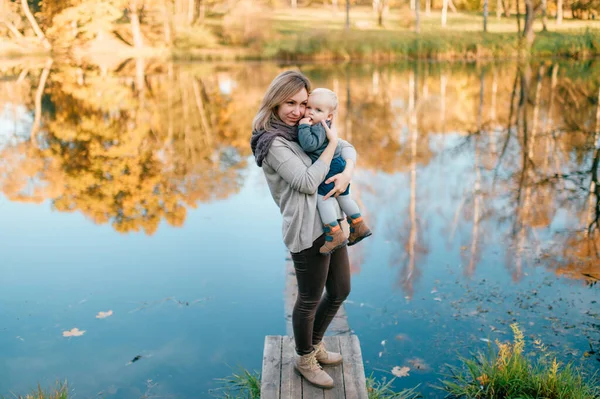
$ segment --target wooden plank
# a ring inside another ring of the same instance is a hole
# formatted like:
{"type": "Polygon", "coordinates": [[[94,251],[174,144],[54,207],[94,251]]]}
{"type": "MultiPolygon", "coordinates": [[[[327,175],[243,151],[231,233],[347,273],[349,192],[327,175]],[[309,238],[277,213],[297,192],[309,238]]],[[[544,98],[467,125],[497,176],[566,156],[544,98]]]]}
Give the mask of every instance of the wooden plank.
{"type": "Polygon", "coordinates": [[[297,295],[297,282],[293,262],[290,257],[286,262],[286,276],[284,298],[284,306],[286,326],[286,334],[291,337],[293,337],[292,314],[294,306],[296,301],[297,295]]]}
{"type": "Polygon", "coordinates": [[[261,399],[280,399],[281,356],[282,352],[282,336],[266,336],[263,356],[263,360],[261,384],[261,399]]]}
{"type": "Polygon", "coordinates": [[[364,369],[359,341],[357,335],[353,335],[349,336],[343,336],[339,337],[340,341],[340,347],[343,358],[343,374],[346,399],[368,399],[364,369]]]}
{"type": "Polygon", "coordinates": [[[293,337],[285,336],[282,341],[282,355],[281,378],[281,390],[280,399],[297,399],[302,398],[302,379],[294,370],[295,344],[293,337]]]}
{"type": "MultiPolygon", "coordinates": [[[[324,367],[324,370],[333,378],[335,385],[333,389],[324,391],[324,399],[344,399],[345,395],[343,375],[343,365],[340,365],[328,367],[324,367]]],[[[325,345],[327,350],[332,352],[336,352],[340,353],[340,338],[336,336],[329,336],[324,338],[325,345]]]]}
{"type": "Polygon", "coordinates": [[[324,389],[319,388],[311,384],[304,378],[302,378],[302,394],[303,392],[302,398],[305,399],[324,399],[324,389]]]}
{"type": "Polygon", "coordinates": [[[343,303],[336,315],[327,329],[326,335],[336,336],[343,335],[350,335],[351,331],[349,326],[348,319],[345,308],[343,303]]]}

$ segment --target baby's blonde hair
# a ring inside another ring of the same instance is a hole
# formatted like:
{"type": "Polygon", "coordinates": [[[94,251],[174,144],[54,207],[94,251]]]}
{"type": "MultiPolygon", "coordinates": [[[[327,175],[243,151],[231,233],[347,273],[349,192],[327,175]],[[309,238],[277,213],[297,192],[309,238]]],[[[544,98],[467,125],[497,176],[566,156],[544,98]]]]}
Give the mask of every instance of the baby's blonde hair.
{"type": "Polygon", "coordinates": [[[336,94],[332,90],[325,88],[316,88],[310,92],[310,95],[316,94],[317,95],[321,95],[325,96],[330,103],[331,105],[331,111],[332,113],[336,113],[338,106],[338,98],[336,94]]]}

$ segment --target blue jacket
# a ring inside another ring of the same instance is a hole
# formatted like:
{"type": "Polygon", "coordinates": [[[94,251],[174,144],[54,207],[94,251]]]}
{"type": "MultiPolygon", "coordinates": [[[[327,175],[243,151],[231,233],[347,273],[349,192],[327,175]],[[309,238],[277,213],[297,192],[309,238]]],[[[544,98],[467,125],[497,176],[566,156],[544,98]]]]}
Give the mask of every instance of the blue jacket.
{"type": "MultiPolygon", "coordinates": [[[[300,124],[298,128],[298,139],[300,145],[311,159],[313,163],[318,159],[328,145],[329,141],[326,136],[326,130],[320,122],[313,125],[304,124],[300,124]]],[[[341,147],[339,142],[335,151],[334,158],[341,156],[341,147]]],[[[326,125],[330,126],[329,120],[326,125]]]]}

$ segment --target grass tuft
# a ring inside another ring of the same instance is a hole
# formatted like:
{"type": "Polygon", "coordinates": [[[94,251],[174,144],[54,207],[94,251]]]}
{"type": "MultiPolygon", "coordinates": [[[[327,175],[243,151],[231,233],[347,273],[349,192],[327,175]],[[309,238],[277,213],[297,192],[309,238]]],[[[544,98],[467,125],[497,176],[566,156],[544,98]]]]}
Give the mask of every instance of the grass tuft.
{"type": "Polygon", "coordinates": [[[405,389],[400,392],[395,392],[392,388],[392,384],[395,379],[395,377],[388,381],[384,377],[381,381],[377,381],[372,375],[367,378],[367,390],[369,399],[415,399],[422,398],[421,394],[415,391],[419,386],[409,389],[405,389]]]}
{"type": "Polygon", "coordinates": [[[210,393],[215,397],[225,399],[235,399],[241,398],[248,399],[260,399],[261,383],[261,377],[259,372],[253,372],[243,369],[238,373],[233,373],[231,376],[217,379],[221,386],[210,393]]]}
{"type": "MultiPolygon", "coordinates": [[[[30,393],[24,396],[18,395],[13,398],[20,399],[68,399],[68,387],[66,382],[62,383],[57,383],[57,387],[48,391],[43,390],[39,384],[37,388],[30,393]]],[[[8,399],[3,397],[2,397],[2,399],[8,399]]]]}
{"type": "Polygon", "coordinates": [[[583,372],[569,364],[563,365],[548,353],[546,347],[539,341],[534,342],[539,355],[532,361],[524,355],[525,344],[524,335],[516,323],[511,325],[514,336],[513,343],[502,343],[496,340],[497,351],[490,345],[488,354],[479,353],[471,359],[461,358],[462,367],[450,367],[450,373],[448,379],[441,381],[442,386],[437,388],[447,392],[447,398],[453,399],[458,398],[513,398],[532,399],[536,398],[557,399],[593,399],[600,398],[600,389],[596,383],[597,379],[596,375],[586,377],[583,372]]]}

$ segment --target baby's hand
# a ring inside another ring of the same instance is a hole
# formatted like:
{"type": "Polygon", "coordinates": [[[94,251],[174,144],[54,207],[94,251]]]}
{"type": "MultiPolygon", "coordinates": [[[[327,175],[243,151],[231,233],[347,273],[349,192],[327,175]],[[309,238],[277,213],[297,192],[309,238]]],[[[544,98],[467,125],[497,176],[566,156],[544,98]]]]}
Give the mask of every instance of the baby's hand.
{"type": "Polygon", "coordinates": [[[311,125],[310,120],[310,118],[308,117],[301,119],[299,123],[300,124],[306,124],[311,125]]]}

